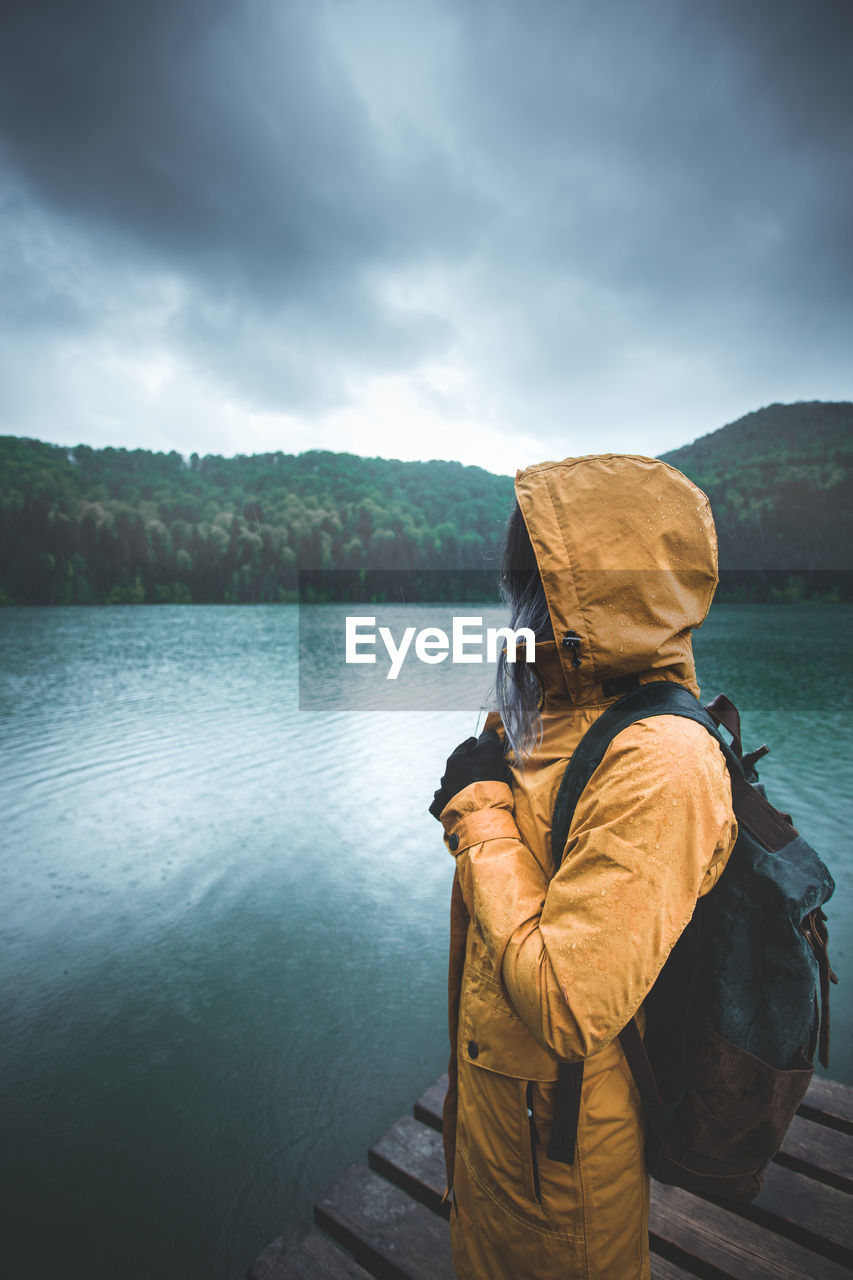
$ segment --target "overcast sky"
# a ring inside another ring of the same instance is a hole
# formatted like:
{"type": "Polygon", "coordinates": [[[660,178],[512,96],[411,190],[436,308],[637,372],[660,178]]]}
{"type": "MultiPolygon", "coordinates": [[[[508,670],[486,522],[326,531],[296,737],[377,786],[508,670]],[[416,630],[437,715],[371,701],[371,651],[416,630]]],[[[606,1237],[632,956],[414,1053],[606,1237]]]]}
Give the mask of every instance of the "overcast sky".
{"type": "Polygon", "coordinates": [[[59,442],[225,453],[324,448],[400,458],[456,458],[506,472],[540,459],[607,450],[659,454],[772,401],[853,399],[853,73],[853,6],[846,0],[147,0],[18,0],[6,5],[0,55],[0,432],[59,442]]]}

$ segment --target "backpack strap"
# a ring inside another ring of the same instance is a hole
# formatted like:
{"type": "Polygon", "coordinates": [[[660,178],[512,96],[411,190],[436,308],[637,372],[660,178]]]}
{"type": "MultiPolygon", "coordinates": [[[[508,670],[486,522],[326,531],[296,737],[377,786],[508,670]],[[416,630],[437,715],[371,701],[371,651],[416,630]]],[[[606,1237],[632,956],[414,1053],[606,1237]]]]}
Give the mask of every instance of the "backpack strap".
{"type": "Polygon", "coordinates": [[[717,726],[722,724],[732,736],[732,748],[739,759],[743,758],[743,753],[741,737],[740,716],[737,708],[725,694],[719,694],[706,705],[706,709],[713,719],[717,726]]]}
{"type": "Polygon", "coordinates": [[[732,803],[739,825],[747,829],[768,851],[775,852],[785,847],[798,833],[788,818],[773,807],[748,779],[741,760],[740,725],[737,710],[727,698],[717,697],[706,709],[685,686],[667,681],[655,681],[644,685],[618,699],[594,723],[581,740],[567,767],[555,803],[551,839],[555,870],[559,869],[576,807],[582,793],[615,737],[624,729],[639,720],[665,714],[691,719],[701,724],[714,736],[725,756],[732,788],[732,803]],[[719,730],[719,722],[733,734],[734,741],[730,747],[719,730]]]}
{"type": "Polygon", "coordinates": [[[559,1062],[557,1085],[554,1102],[554,1108],[547,1154],[549,1160],[571,1165],[574,1161],[582,1091],[584,1068],[584,1060],[574,1061],[563,1061],[559,1062]]]}
{"type": "Polygon", "coordinates": [[[715,737],[724,753],[732,777],[743,772],[736,755],[723,739],[713,719],[690,691],[683,686],[669,681],[655,681],[643,685],[617,700],[597,719],[578,744],[564,775],[555,803],[551,840],[555,871],[560,866],[576,806],[584,789],[601,762],[612,741],[621,731],[637,721],[662,714],[676,715],[699,722],[715,737]]]}
{"type": "MultiPolygon", "coordinates": [[[[771,805],[757,781],[753,766],[766,747],[743,757],[737,709],[724,697],[716,698],[706,710],[686,687],[667,681],[655,681],[637,688],[617,700],[597,719],[578,744],[563,777],[555,804],[551,837],[555,872],[562,861],[577,803],[612,742],[621,731],[637,721],[661,715],[675,715],[701,723],[717,741],[724,756],[731,781],[732,805],[740,828],[769,853],[781,850],[799,837],[790,819],[771,805]],[[720,725],[733,736],[730,746],[722,735],[720,725]]],[[[618,1036],[640,1095],[650,1130],[663,1143],[669,1123],[653,1068],[636,1020],[632,1018],[618,1036]]],[[[828,1058],[829,1024],[829,985],[837,980],[828,961],[825,916],[818,908],[808,915],[801,928],[816,960],[819,973],[818,1015],[813,1035],[819,1058],[825,1066],[828,1058]]],[[[580,1102],[579,1082],[561,1071],[558,1076],[554,1118],[559,1117],[558,1158],[571,1164],[575,1150],[566,1151],[567,1140],[576,1135],[580,1102]]]]}
{"type": "MultiPolygon", "coordinates": [[[[686,687],[667,681],[655,681],[636,688],[616,701],[597,719],[578,744],[563,777],[555,805],[551,840],[555,869],[559,869],[576,807],[582,793],[615,737],[623,730],[639,720],[662,714],[673,714],[698,721],[714,735],[725,755],[732,778],[743,771],[735,754],[719,733],[714,719],[686,687]]],[[[582,1063],[560,1063],[555,1100],[552,1136],[547,1155],[550,1159],[573,1164],[581,1098],[582,1063]]],[[[652,1067],[636,1022],[632,1019],[620,1035],[620,1041],[651,1121],[663,1110],[652,1067]]]]}

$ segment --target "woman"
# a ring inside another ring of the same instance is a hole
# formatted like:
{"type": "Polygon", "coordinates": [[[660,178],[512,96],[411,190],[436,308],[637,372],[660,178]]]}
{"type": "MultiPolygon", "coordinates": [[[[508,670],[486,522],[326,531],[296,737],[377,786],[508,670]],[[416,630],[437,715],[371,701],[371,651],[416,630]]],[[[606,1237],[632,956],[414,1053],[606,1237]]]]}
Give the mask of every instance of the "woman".
{"type": "Polygon", "coordinates": [[[655,716],[627,728],[615,739],[580,799],[558,872],[550,845],[553,804],[568,760],[586,730],[622,692],[648,680],[675,680],[697,693],[690,634],[705,618],[717,581],[716,538],[708,501],[685,477],[664,463],[640,457],[603,455],[533,466],[516,477],[517,506],[509,524],[501,578],[514,629],[527,625],[536,633],[535,663],[500,661],[497,686],[499,710],[479,740],[469,739],[451,757],[432,806],[456,861],[451,925],[450,1012],[452,1052],[444,1131],[449,1183],[454,1192],[450,1231],[459,1280],[627,1280],[648,1276],[648,1181],[643,1158],[644,1131],[638,1094],[616,1036],[635,1014],[642,1020],[642,1003],[701,895],[714,886],[737,836],[728,775],[720,748],[700,724],[671,716],[655,716]],[[576,1142],[569,1157],[548,1159],[559,1064],[584,1061],[576,1142]]]}

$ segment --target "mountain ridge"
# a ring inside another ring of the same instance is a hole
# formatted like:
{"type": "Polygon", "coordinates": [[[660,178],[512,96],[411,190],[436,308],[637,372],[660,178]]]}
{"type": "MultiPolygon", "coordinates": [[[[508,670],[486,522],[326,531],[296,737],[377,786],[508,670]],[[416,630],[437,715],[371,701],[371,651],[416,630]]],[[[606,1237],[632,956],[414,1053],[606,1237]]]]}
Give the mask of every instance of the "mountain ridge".
{"type": "MultiPolygon", "coordinates": [[[[0,437],[0,603],[268,602],[295,598],[300,567],[365,575],[375,570],[410,573],[440,569],[445,575],[496,569],[505,522],[514,499],[511,477],[448,461],[406,462],[323,450],[183,458],[179,453],[56,445],[14,436],[0,437]]],[[[720,536],[721,597],[746,599],[849,598],[853,540],[853,403],[816,401],[764,407],[661,456],[703,488],[710,498],[720,536]]],[[[382,593],[378,580],[366,585],[382,593]]]]}

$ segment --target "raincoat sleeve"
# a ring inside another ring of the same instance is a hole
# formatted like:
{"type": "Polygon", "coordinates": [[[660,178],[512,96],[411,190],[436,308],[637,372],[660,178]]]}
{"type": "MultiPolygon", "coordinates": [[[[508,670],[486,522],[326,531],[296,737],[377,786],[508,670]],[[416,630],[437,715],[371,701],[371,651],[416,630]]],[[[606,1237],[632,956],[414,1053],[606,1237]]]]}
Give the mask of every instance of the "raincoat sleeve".
{"type": "Polygon", "coordinates": [[[522,840],[513,816],[511,787],[487,781],[471,785],[453,799],[441,815],[448,847],[455,853],[464,898],[481,931],[512,1008],[542,1045],[566,1060],[584,1058],[604,1048],[639,1009],[669,953],[693,913],[697,898],[712,887],[725,865],[736,836],[729,779],[722,753],[702,725],[667,715],[635,723],[616,737],[581,797],[559,871],[551,880],[522,840]]]}

